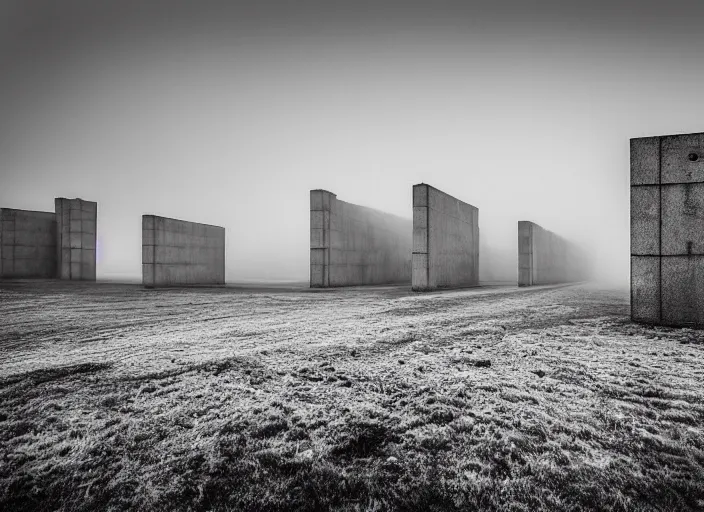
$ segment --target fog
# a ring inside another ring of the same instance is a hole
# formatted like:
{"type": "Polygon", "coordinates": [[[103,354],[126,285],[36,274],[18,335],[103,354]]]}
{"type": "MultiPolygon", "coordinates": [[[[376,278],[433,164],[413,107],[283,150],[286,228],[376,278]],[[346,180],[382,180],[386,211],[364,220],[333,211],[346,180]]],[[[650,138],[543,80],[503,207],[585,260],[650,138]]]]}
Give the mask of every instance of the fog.
{"type": "Polygon", "coordinates": [[[153,214],[224,226],[227,230],[227,280],[307,280],[309,249],[309,189],[324,188],[337,194],[339,199],[411,218],[411,186],[422,181],[478,207],[483,249],[500,256],[481,259],[509,269],[516,261],[517,220],[530,220],[581,245],[589,254],[596,278],[627,286],[629,266],[629,137],[703,131],[704,106],[700,93],[704,71],[700,22],[704,7],[675,2],[537,2],[448,3],[394,2],[258,2],[254,5],[211,2],[113,2],[110,8],[86,2],[3,2],[0,20],[0,207],[53,211],[53,197],[79,197],[98,202],[98,279],[139,279],[141,272],[141,214],[153,214]]]}

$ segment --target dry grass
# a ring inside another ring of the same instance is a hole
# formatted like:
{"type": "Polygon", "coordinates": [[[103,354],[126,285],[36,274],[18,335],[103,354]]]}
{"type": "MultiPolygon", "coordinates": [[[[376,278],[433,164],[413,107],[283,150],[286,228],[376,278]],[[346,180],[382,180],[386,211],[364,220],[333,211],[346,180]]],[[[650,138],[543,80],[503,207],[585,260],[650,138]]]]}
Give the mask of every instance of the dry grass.
{"type": "Polygon", "coordinates": [[[145,291],[138,287],[109,285],[84,286],[54,283],[9,283],[0,287],[0,510],[184,509],[199,510],[704,510],[704,333],[630,324],[627,293],[580,286],[529,289],[490,288],[420,295],[399,288],[348,289],[319,292],[217,289],[145,291]]]}

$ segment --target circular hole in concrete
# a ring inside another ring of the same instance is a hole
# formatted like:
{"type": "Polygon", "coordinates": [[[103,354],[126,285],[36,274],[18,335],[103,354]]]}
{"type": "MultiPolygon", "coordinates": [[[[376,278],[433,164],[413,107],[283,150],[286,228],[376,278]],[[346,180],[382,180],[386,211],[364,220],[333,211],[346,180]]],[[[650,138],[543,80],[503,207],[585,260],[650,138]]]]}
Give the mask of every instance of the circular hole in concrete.
{"type": "Polygon", "coordinates": [[[699,158],[698,154],[694,153],[690,153],[688,156],[688,159],[693,162],[697,161],[699,158]]]}

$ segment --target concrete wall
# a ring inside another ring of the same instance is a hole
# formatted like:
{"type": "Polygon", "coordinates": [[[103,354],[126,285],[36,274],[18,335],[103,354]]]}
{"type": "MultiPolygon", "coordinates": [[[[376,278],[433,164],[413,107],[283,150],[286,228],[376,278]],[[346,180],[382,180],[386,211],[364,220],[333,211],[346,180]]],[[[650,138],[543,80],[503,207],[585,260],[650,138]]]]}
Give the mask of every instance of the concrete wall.
{"type": "Polygon", "coordinates": [[[585,279],[586,275],[586,263],[583,256],[576,246],[558,235],[549,231],[530,221],[518,221],[518,286],[525,286],[578,281],[585,279]]]}
{"type": "Polygon", "coordinates": [[[478,209],[426,184],[421,184],[413,186],[413,228],[412,289],[419,291],[458,287],[475,286],[479,285],[479,242],[478,209]]]}
{"type": "Polygon", "coordinates": [[[335,194],[324,190],[311,190],[310,195],[310,287],[325,287],[401,283],[410,283],[411,274],[412,221],[373,209],[338,200],[335,194]]]}
{"type": "Polygon", "coordinates": [[[634,321],[676,326],[704,327],[704,133],[631,139],[631,316],[634,321]]]}
{"type": "Polygon", "coordinates": [[[96,244],[97,222],[97,203],[80,199],[55,198],[55,204],[57,231],[56,251],[57,275],[58,279],[96,281],[96,244]]]}
{"type": "Polygon", "coordinates": [[[142,264],[143,284],[148,287],[159,286],[200,285],[225,284],[225,228],[221,227],[150,215],[142,215],[142,264]]]}
{"type": "Polygon", "coordinates": [[[54,213],[1,208],[0,213],[0,278],[55,278],[57,265],[56,258],[56,217],[54,213]]]}

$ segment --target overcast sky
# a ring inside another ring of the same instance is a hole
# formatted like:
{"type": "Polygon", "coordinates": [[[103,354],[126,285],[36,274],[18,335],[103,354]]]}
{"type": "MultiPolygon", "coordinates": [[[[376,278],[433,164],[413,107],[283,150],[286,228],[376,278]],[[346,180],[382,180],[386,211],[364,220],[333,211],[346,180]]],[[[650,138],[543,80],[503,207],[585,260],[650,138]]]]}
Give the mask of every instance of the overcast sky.
{"type": "Polygon", "coordinates": [[[0,2],[0,207],[53,211],[54,196],[78,197],[99,202],[99,279],[141,276],[141,215],[147,213],[219,225],[227,228],[227,278],[231,281],[246,279],[308,279],[309,189],[325,188],[340,199],[411,217],[411,185],[423,181],[478,207],[483,240],[515,255],[517,220],[531,220],[589,247],[600,277],[627,284],[629,264],[628,138],[639,136],[704,131],[704,36],[701,29],[704,5],[673,2],[527,2],[523,1],[403,2],[231,2],[37,1],[0,2]]]}

